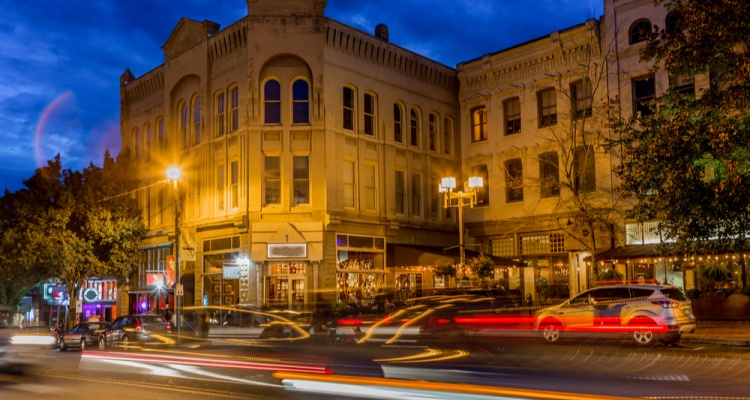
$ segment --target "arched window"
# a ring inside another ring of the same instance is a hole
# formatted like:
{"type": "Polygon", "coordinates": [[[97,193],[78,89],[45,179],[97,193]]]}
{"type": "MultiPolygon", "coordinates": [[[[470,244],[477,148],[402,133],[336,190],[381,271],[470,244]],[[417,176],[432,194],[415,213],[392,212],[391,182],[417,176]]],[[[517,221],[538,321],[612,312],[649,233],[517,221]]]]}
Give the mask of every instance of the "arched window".
{"type": "Polygon", "coordinates": [[[667,16],[665,22],[665,29],[667,33],[673,33],[680,29],[680,24],[682,23],[682,19],[681,15],[677,12],[670,12],[667,16]]]}
{"type": "Polygon", "coordinates": [[[354,89],[347,87],[343,87],[343,129],[351,131],[355,131],[356,100],[356,95],[354,89]]]}
{"type": "Polygon", "coordinates": [[[434,151],[438,151],[438,126],[439,116],[434,113],[430,113],[428,117],[428,123],[429,121],[428,130],[428,142],[429,150],[434,151]]]}
{"type": "Polygon", "coordinates": [[[214,123],[215,129],[215,137],[222,137],[225,133],[225,123],[226,103],[225,94],[223,90],[215,93],[215,103],[214,107],[215,111],[215,119],[214,123]]]}
{"type": "Polygon", "coordinates": [[[187,128],[188,122],[188,107],[185,102],[181,102],[179,108],[179,129],[182,141],[183,148],[187,148],[188,144],[188,132],[187,128]]]}
{"type": "Polygon", "coordinates": [[[421,126],[419,118],[419,113],[414,107],[410,111],[410,145],[417,147],[419,146],[419,138],[421,130],[421,126]]]}
{"type": "Polygon", "coordinates": [[[193,145],[197,145],[200,144],[201,138],[201,101],[200,97],[195,97],[193,105],[193,133],[192,131],[193,137],[193,145]]]}
{"type": "Polygon", "coordinates": [[[394,141],[399,143],[403,143],[403,127],[404,123],[403,116],[403,111],[401,105],[396,102],[393,107],[394,131],[394,141]]]}
{"type": "Polygon", "coordinates": [[[650,22],[646,19],[642,19],[637,21],[632,24],[629,30],[629,44],[635,44],[641,42],[646,41],[650,32],[652,27],[650,22]]]}
{"type": "Polygon", "coordinates": [[[294,124],[308,124],[310,121],[309,113],[310,109],[310,102],[309,85],[305,80],[299,79],[292,84],[292,96],[293,102],[292,111],[294,124]]]}
{"type": "Polygon", "coordinates": [[[264,86],[264,101],[265,115],[264,124],[281,124],[281,87],[279,82],[275,80],[268,80],[264,86]]]}
{"type": "Polygon", "coordinates": [[[238,131],[239,127],[239,99],[238,101],[239,93],[238,86],[235,85],[229,88],[230,98],[230,107],[229,124],[230,132],[234,132],[238,131]]]}

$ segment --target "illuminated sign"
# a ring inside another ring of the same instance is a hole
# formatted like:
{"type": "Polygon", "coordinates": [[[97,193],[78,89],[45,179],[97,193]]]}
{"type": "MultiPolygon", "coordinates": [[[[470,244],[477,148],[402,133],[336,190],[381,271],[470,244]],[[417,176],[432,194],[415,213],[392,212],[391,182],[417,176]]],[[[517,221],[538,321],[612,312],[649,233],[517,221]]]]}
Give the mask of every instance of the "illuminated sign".
{"type": "Polygon", "coordinates": [[[306,243],[301,244],[268,244],[267,251],[267,258],[307,258],[307,252],[306,243]]]}
{"type": "Polygon", "coordinates": [[[161,288],[165,287],[165,274],[162,272],[147,272],[147,286],[152,287],[161,288]]]}

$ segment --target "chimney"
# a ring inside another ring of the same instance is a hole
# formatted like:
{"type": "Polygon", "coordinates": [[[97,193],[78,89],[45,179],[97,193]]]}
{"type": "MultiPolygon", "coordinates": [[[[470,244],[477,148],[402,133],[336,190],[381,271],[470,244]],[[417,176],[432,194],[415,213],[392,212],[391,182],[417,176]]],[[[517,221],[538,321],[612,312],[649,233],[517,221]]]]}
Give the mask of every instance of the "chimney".
{"type": "Polygon", "coordinates": [[[375,36],[380,39],[387,42],[389,41],[388,27],[384,24],[380,23],[382,24],[377,25],[375,29],[375,36]]]}

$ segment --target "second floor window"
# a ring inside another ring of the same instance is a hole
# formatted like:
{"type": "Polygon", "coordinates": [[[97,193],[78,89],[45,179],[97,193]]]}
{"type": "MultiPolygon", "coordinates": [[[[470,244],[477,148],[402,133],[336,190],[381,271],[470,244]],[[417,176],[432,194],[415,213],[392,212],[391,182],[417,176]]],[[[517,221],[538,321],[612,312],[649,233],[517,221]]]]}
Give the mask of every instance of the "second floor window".
{"type": "Polygon", "coordinates": [[[487,140],[488,136],[487,129],[487,112],[485,107],[481,107],[473,110],[471,114],[472,136],[472,142],[477,142],[487,140]]]}
{"type": "Polygon", "coordinates": [[[394,141],[399,143],[403,143],[403,127],[404,123],[403,116],[403,110],[399,104],[394,104],[393,110],[394,126],[394,141]]]}
{"type": "Polygon", "coordinates": [[[592,116],[592,90],[590,81],[586,79],[574,83],[571,85],[572,109],[572,118],[579,119],[592,116]]]}
{"type": "Polygon", "coordinates": [[[541,154],[539,158],[540,178],[540,193],[542,198],[556,197],[560,195],[559,172],[559,163],[558,154],[555,152],[541,154]]]}
{"type": "Polygon", "coordinates": [[[343,193],[344,207],[353,208],[356,206],[356,181],[355,162],[350,160],[344,160],[343,167],[343,193]]]}
{"type": "Polygon", "coordinates": [[[216,95],[216,100],[215,131],[215,136],[218,137],[225,135],[225,108],[226,104],[225,99],[225,92],[221,92],[216,95]]]}
{"type": "Polygon", "coordinates": [[[348,87],[343,87],[343,124],[342,126],[344,130],[354,131],[355,117],[355,93],[353,89],[348,87]]]}
{"type": "Polygon", "coordinates": [[[523,168],[521,159],[514,159],[506,162],[506,202],[512,202],[523,201],[523,168]]]}
{"type": "Polygon", "coordinates": [[[590,147],[581,147],[576,150],[574,162],[574,190],[577,192],[590,192],[596,190],[595,157],[593,148],[589,146],[590,147]]]}
{"type": "Polygon", "coordinates": [[[238,161],[232,161],[230,165],[230,209],[237,209],[239,206],[239,176],[238,161]]]}
{"type": "Polygon", "coordinates": [[[309,156],[293,156],[293,191],[294,195],[293,199],[294,205],[309,204],[310,202],[310,183],[309,160],[309,156]]]}
{"type": "Polygon", "coordinates": [[[397,214],[405,214],[405,172],[396,170],[395,173],[395,180],[394,185],[395,197],[394,212],[397,214]]]}
{"type": "Polygon", "coordinates": [[[547,89],[538,93],[539,123],[540,128],[552,126],[557,124],[557,116],[556,93],[554,89],[547,89]]]}
{"type": "Polygon", "coordinates": [[[367,135],[374,136],[377,124],[376,119],[376,112],[375,97],[369,93],[364,94],[364,133],[367,135]]]}
{"type": "Polygon", "coordinates": [[[482,164],[477,166],[472,169],[472,175],[480,177],[483,179],[483,187],[477,189],[476,201],[478,206],[488,206],[490,202],[489,189],[489,181],[488,168],[486,164],[482,164]]]}
{"type": "Polygon", "coordinates": [[[197,145],[200,144],[201,138],[201,101],[199,96],[194,100],[193,109],[193,145],[197,145]]]}
{"type": "Polygon", "coordinates": [[[239,87],[235,86],[230,89],[230,132],[234,132],[238,131],[239,127],[239,99],[238,101],[239,93],[238,88],[239,87]]]}
{"type": "Polygon", "coordinates": [[[264,162],[264,201],[265,205],[281,204],[281,179],[280,156],[266,156],[264,162]]]}
{"type": "Polygon", "coordinates": [[[265,118],[264,120],[265,124],[281,124],[281,88],[279,82],[275,80],[268,80],[264,86],[264,96],[265,118]]]}
{"type": "Polygon", "coordinates": [[[521,132],[521,116],[520,101],[517,97],[513,99],[510,99],[504,102],[505,124],[506,127],[505,134],[508,135],[516,134],[521,132]]]}
{"type": "Polygon", "coordinates": [[[412,199],[411,215],[419,217],[422,216],[422,176],[419,174],[412,174],[412,180],[411,201],[412,199]]]}
{"type": "Polygon", "coordinates": [[[217,208],[220,212],[225,210],[225,168],[223,164],[217,167],[217,176],[216,174],[217,180],[216,185],[217,189],[216,198],[217,204],[217,208]]]}
{"type": "Polygon", "coordinates": [[[373,164],[366,164],[364,177],[365,181],[364,183],[365,189],[365,209],[369,211],[375,211],[377,207],[377,165],[373,164]]]}
{"type": "Polygon", "coordinates": [[[429,150],[433,151],[437,151],[437,146],[438,134],[437,132],[438,116],[430,112],[429,117],[429,126],[428,130],[429,140],[429,150]]]}
{"type": "Polygon", "coordinates": [[[308,124],[310,121],[309,112],[310,114],[309,89],[309,84],[304,80],[301,79],[294,82],[292,86],[293,108],[292,106],[293,122],[295,124],[308,124]]]}
{"type": "Polygon", "coordinates": [[[646,76],[648,77],[637,78],[632,80],[633,92],[633,109],[635,113],[640,113],[641,116],[647,116],[653,114],[650,105],[651,101],[655,98],[655,83],[654,76],[646,76]]]}

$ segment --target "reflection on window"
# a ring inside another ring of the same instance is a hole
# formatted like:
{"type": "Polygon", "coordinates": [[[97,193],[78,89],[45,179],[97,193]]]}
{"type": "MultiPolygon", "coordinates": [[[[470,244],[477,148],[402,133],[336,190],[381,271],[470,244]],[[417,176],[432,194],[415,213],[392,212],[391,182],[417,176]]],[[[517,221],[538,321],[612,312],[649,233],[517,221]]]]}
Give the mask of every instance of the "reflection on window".
{"type": "Polygon", "coordinates": [[[540,128],[552,126],[557,124],[556,93],[554,89],[547,89],[538,93],[539,119],[539,126],[540,128]]]}
{"type": "Polygon", "coordinates": [[[394,124],[394,141],[399,143],[403,143],[403,127],[404,123],[403,118],[403,110],[399,104],[394,104],[393,110],[394,124]]]}
{"type": "Polygon", "coordinates": [[[523,201],[523,171],[521,159],[514,159],[506,162],[506,201],[508,202],[523,201]]]}
{"type": "Polygon", "coordinates": [[[485,107],[481,107],[473,110],[471,114],[472,134],[472,142],[475,142],[487,140],[487,112],[485,107]]]}
{"type": "Polygon", "coordinates": [[[375,98],[372,94],[366,93],[364,97],[364,133],[367,135],[374,136],[376,128],[376,111],[375,98]]]}
{"type": "Polygon", "coordinates": [[[513,99],[510,99],[505,102],[504,105],[506,128],[505,134],[508,135],[516,134],[521,132],[521,116],[520,101],[517,97],[513,99]]]}
{"type": "Polygon", "coordinates": [[[355,93],[353,89],[348,87],[343,87],[343,129],[352,131],[354,130],[355,112],[355,93]]]}

